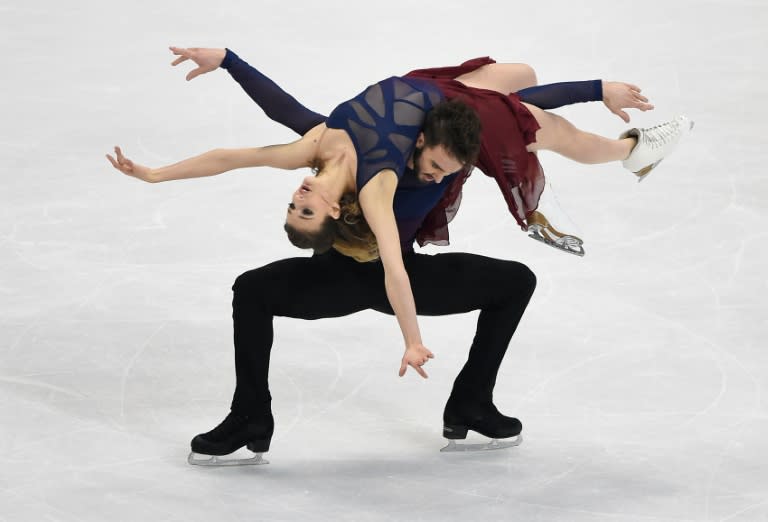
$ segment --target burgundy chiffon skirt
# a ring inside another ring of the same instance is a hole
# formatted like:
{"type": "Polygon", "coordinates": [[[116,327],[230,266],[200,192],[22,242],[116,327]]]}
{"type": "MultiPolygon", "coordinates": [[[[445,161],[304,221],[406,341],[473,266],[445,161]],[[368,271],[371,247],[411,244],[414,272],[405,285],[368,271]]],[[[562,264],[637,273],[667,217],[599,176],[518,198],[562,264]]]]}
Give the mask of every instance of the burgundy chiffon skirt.
{"type": "MultiPolygon", "coordinates": [[[[524,219],[536,208],[545,183],[544,175],[536,155],[527,151],[526,146],[535,141],[535,135],[540,126],[528,109],[522,104],[516,94],[505,95],[495,91],[468,87],[453,79],[473,71],[484,65],[495,63],[490,57],[471,59],[458,66],[415,70],[405,76],[429,80],[437,85],[447,99],[460,98],[477,112],[482,123],[481,148],[475,166],[496,180],[511,213],[523,230],[528,229],[524,219]]],[[[457,211],[461,200],[461,188],[473,169],[469,166],[453,181],[436,208],[431,211],[417,235],[417,240],[421,246],[428,243],[442,245],[448,244],[448,224],[457,211]]]]}

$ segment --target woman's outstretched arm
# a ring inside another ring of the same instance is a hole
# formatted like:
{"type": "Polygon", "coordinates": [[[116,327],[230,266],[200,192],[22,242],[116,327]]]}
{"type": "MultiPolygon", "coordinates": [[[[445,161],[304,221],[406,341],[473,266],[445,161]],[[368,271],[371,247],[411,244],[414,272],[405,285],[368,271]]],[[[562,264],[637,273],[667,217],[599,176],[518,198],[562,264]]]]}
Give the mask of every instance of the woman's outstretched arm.
{"type": "Polygon", "coordinates": [[[319,127],[293,143],[252,148],[230,149],[215,149],[194,157],[186,159],[174,164],[158,168],[151,168],[134,162],[124,156],[120,147],[115,147],[115,157],[109,154],[105,155],[114,168],[125,174],[150,183],[212,176],[242,168],[266,166],[288,170],[292,170],[309,166],[316,153],[317,143],[321,130],[319,127]]]}
{"type": "Polygon", "coordinates": [[[647,97],[641,94],[641,88],[631,83],[599,80],[563,82],[531,87],[521,90],[516,93],[523,102],[547,110],[578,103],[597,101],[602,101],[609,110],[626,122],[630,122],[630,116],[622,109],[633,108],[644,112],[655,108],[649,102],[647,97]]]}
{"type": "Polygon", "coordinates": [[[404,375],[409,365],[423,377],[428,378],[422,367],[434,354],[423,345],[416,315],[416,308],[408,275],[403,262],[397,226],[393,211],[393,197],[399,180],[393,170],[384,170],[378,174],[365,185],[359,195],[359,200],[364,216],[376,238],[385,276],[385,287],[388,299],[398,321],[406,345],[399,372],[400,377],[404,375]]]}
{"type": "Polygon", "coordinates": [[[220,67],[228,71],[230,75],[265,113],[269,118],[291,129],[299,135],[303,135],[316,126],[326,121],[327,117],[308,109],[264,74],[240,58],[232,51],[228,49],[204,48],[190,48],[170,47],[171,51],[178,57],[172,62],[174,66],[191,59],[198,67],[187,73],[187,81],[198,76],[215,70],[220,67]]]}

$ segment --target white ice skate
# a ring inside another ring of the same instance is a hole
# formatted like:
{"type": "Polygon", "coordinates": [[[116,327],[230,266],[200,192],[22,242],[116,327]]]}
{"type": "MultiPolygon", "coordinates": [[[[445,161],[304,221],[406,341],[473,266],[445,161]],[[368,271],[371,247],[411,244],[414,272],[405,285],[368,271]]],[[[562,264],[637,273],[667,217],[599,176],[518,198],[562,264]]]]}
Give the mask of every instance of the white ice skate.
{"type": "Polygon", "coordinates": [[[516,436],[508,439],[493,439],[485,443],[457,443],[456,440],[448,439],[448,444],[439,450],[442,452],[472,452],[494,450],[503,449],[520,445],[523,441],[522,434],[516,436]]]}
{"type": "Polygon", "coordinates": [[[637,143],[630,154],[623,162],[623,166],[632,172],[638,177],[638,181],[642,181],[661,161],[673,151],[684,135],[688,134],[694,126],[694,122],[685,116],[677,116],[671,121],[646,129],[632,129],[622,134],[619,138],[636,137],[637,143]]]}
{"type": "Polygon", "coordinates": [[[551,185],[548,180],[545,189],[541,195],[537,210],[532,212],[527,219],[529,237],[562,251],[579,256],[584,256],[583,240],[577,235],[576,227],[561,208],[551,185]],[[569,229],[571,233],[562,232],[569,229]],[[557,228],[553,222],[558,224],[557,228]]]}

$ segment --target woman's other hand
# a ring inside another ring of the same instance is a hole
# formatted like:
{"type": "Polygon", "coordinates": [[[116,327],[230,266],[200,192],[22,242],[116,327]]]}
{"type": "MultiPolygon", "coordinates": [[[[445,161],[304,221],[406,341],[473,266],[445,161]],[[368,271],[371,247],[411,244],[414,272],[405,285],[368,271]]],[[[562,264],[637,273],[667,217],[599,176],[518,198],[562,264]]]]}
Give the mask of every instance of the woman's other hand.
{"type": "Polygon", "coordinates": [[[434,358],[434,354],[424,346],[421,344],[414,344],[407,347],[403,359],[402,357],[401,366],[399,372],[399,376],[404,376],[409,365],[424,378],[428,378],[428,376],[422,367],[429,359],[434,358]]]}
{"type": "Polygon", "coordinates": [[[109,154],[105,155],[115,169],[119,170],[124,174],[140,179],[147,182],[154,182],[151,175],[153,170],[145,166],[137,164],[124,156],[119,146],[115,146],[114,150],[116,158],[109,154]]]}
{"type": "Polygon", "coordinates": [[[198,67],[187,74],[186,80],[189,81],[200,75],[216,70],[220,66],[226,55],[226,49],[210,48],[183,48],[172,46],[168,48],[178,57],[170,65],[175,66],[188,60],[192,60],[198,67]]]}
{"type": "Polygon", "coordinates": [[[637,109],[643,112],[654,109],[654,106],[648,102],[648,98],[642,95],[640,87],[629,83],[608,81],[603,81],[603,102],[610,111],[618,116],[626,123],[630,122],[630,116],[622,109],[631,108],[637,109]]]}

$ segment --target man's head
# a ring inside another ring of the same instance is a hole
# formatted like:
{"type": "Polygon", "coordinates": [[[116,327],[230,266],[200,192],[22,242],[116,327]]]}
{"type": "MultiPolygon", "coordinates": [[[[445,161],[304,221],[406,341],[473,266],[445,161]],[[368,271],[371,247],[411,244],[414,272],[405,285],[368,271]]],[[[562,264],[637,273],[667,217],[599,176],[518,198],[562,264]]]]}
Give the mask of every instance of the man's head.
{"type": "Polygon", "coordinates": [[[440,183],[444,177],[455,172],[475,161],[480,149],[481,122],[474,110],[461,100],[454,99],[441,102],[433,107],[427,114],[422,131],[417,139],[413,156],[414,170],[419,180],[425,183],[433,182],[440,183]]]}

